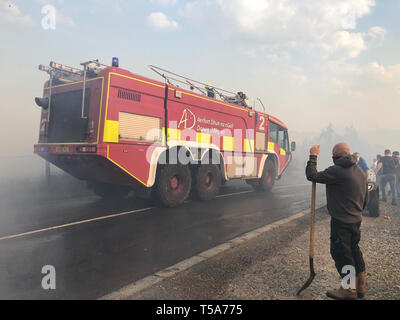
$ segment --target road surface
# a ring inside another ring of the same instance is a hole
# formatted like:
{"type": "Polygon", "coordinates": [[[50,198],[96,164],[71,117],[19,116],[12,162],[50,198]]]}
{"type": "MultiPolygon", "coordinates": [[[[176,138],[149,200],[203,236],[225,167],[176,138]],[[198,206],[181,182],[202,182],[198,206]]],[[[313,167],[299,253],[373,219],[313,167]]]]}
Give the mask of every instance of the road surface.
{"type": "MultiPolygon", "coordinates": [[[[8,199],[1,199],[0,212],[0,299],[97,299],[124,286],[229,240],[249,231],[285,218],[310,207],[311,184],[304,180],[299,183],[291,184],[279,181],[271,193],[258,193],[242,181],[228,182],[222,189],[217,199],[207,202],[201,202],[190,199],[179,208],[161,208],[148,201],[127,198],[117,203],[107,202],[91,194],[50,200],[32,201],[12,201],[8,199]],[[42,289],[42,268],[46,265],[54,266],[56,273],[56,290],[46,290],[42,289]]],[[[324,188],[318,186],[317,205],[325,204],[324,188]]]]}

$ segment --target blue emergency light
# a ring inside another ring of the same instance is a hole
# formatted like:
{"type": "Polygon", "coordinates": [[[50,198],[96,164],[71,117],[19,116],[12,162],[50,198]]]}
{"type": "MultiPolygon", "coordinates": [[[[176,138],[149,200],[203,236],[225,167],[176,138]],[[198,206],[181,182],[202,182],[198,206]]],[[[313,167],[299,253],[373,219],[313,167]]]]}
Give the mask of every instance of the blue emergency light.
{"type": "Polygon", "coordinates": [[[112,60],[112,66],[115,67],[119,67],[119,59],[117,57],[113,57],[112,60]]]}

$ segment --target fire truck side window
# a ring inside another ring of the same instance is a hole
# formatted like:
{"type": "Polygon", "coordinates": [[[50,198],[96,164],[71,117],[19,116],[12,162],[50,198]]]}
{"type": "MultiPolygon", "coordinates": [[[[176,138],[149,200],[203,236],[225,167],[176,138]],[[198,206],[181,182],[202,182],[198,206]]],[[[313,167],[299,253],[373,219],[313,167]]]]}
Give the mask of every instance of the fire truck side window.
{"type": "Polygon", "coordinates": [[[270,141],[277,143],[278,141],[278,125],[272,122],[270,122],[269,137],[270,141]]]}
{"type": "Polygon", "coordinates": [[[286,151],[290,151],[289,143],[289,139],[288,132],[289,131],[285,130],[285,146],[284,148],[286,151]]]}
{"type": "Polygon", "coordinates": [[[277,142],[280,147],[287,151],[289,151],[288,137],[287,130],[284,128],[279,126],[278,129],[278,140],[277,142]]]}

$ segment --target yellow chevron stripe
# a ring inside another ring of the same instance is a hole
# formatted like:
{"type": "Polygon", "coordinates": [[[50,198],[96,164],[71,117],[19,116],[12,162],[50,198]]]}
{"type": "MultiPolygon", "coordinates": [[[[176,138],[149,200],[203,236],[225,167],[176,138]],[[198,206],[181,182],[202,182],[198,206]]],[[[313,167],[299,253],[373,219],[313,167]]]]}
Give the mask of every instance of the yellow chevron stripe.
{"type": "Polygon", "coordinates": [[[110,158],[109,153],[109,145],[107,145],[107,159],[129,175],[141,183],[145,186],[147,187],[147,184],[142,181],[138,178],[123,167],[116,162],[110,158]]]}
{"type": "Polygon", "coordinates": [[[224,136],[223,137],[223,141],[222,146],[223,144],[222,149],[225,151],[234,151],[234,137],[224,136]]]}

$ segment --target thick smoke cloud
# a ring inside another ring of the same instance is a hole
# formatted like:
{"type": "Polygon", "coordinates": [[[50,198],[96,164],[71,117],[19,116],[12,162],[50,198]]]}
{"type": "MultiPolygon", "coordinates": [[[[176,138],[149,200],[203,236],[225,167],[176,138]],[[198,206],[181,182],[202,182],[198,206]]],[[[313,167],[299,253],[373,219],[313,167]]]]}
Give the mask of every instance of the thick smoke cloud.
{"type": "Polygon", "coordinates": [[[351,153],[359,152],[366,161],[369,166],[372,166],[373,160],[377,154],[382,154],[386,147],[384,143],[380,144],[372,143],[368,140],[353,127],[346,127],[343,133],[338,133],[336,130],[334,125],[328,124],[330,125],[319,134],[309,134],[302,139],[297,145],[297,149],[294,154],[294,160],[290,171],[295,171],[304,173],[304,169],[306,165],[309,155],[309,150],[311,146],[317,144],[321,146],[321,152],[318,158],[318,169],[322,170],[333,164],[332,159],[332,149],[337,142],[345,142],[349,144],[351,153]]]}

